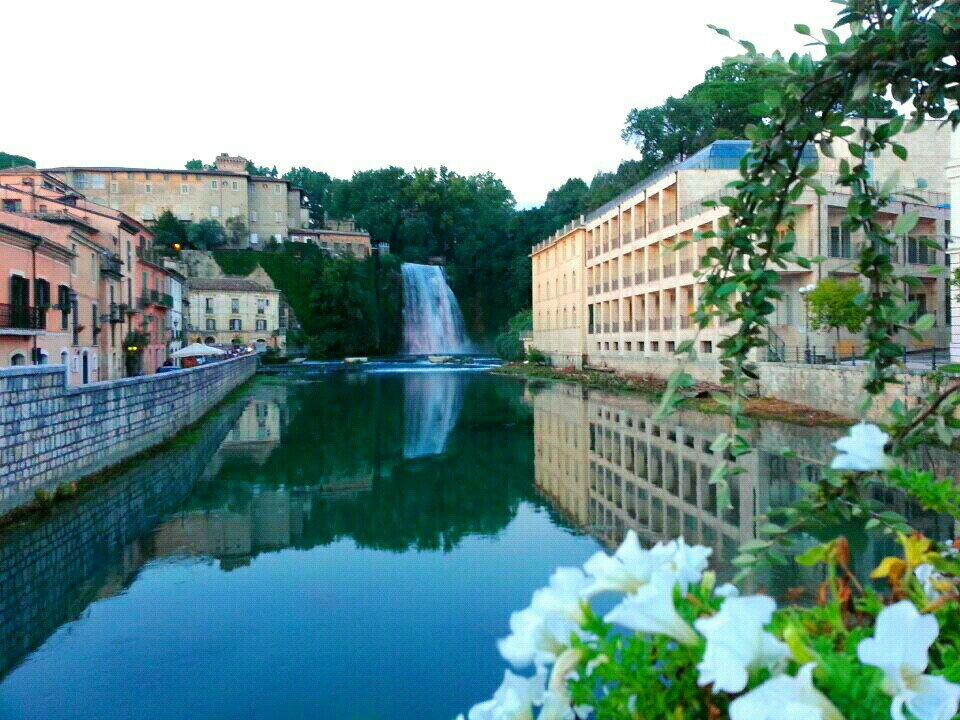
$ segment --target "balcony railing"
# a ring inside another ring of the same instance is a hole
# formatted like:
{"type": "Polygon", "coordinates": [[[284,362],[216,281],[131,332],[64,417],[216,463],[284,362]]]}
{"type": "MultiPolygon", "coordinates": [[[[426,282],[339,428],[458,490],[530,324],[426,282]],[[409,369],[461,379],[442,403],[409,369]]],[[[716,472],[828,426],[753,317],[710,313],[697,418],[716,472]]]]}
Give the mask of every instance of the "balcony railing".
{"type": "Polygon", "coordinates": [[[618,234],[617,236],[613,237],[611,241],[611,246],[615,249],[620,247],[620,238],[618,234]]]}
{"type": "Polygon", "coordinates": [[[674,317],[663,317],[663,328],[665,331],[673,329],[674,325],[674,317]]]}
{"type": "Polygon", "coordinates": [[[633,329],[633,321],[628,319],[624,321],[623,326],[624,332],[631,332],[633,329]]]}
{"type": "Polygon", "coordinates": [[[173,297],[169,294],[164,293],[160,295],[159,302],[160,305],[166,308],[173,308],[173,297]]]}
{"type": "Polygon", "coordinates": [[[693,268],[693,260],[689,258],[681,259],[680,264],[680,270],[681,274],[685,274],[691,272],[693,268]]]}
{"type": "Polygon", "coordinates": [[[675,273],[675,266],[671,263],[666,263],[663,268],[663,275],[666,279],[666,277],[672,277],[675,273]]]}
{"type": "Polygon", "coordinates": [[[608,292],[610,288],[609,283],[609,281],[604,281],[603,284],[603,290],[604,292],[608,292]]]}
{"type": "Polygon", "coordinates": [[[614,333],[619,332],[619,323],[614,321],[611,325],[611,331],[614,333]]]}
{"type": "Polygon", "coordinates": [[[668,227],[676,224],[677,216],[676,210],[672,210],[674,211],[663,212],[663,226],[668,227]]]}
{"type": "Polygon", "coordinates": [[[643,281],[643,275],[641,272],[637,272],[634,276],[634,281],[636,285],[640,285],[643,281]]]}
{"type": "Polygon", "coordinates": [[[593,288],[592,286],[588,286],[587,289],[587,294],[588,296],[592,296],[593,294],[593,288]]]}
{"type": "Polygon", "coordinates": [[[609,243],[608,241],[604,241],[602,244],[602,252],[607,252],[610,248],[609,243]]]}
{"type": "Polygon", "coordinates": [[[28,330],[44,330],[46,326],[46,307],[41,307],[21,305],[0,304],[0,328],[5,329],[28,330]]]}
{"type": "Polygon", "coordinates": [[[659,318],[648,318],[647,321],[648,329],[652,331],[658,331],[660,326],[659,318]]]}
{"type": "Polygon", "coordinates": [[[611,282],[611,289],[616,291],[619,287],[619,280],[615,278],[611,282]]]}
{"type": "Polygon", "coordinates": [[[691,318],[688,314],[680,317],[680,329],[689,329],[691,326],[691,318]]]}
{"type": "Polygon", "coordinates": [[[648,221],[648,234],[651,234],[659,230],[660,226],[660,222],[659,218],[655,218],[655,219],[648,221]]]}
{"type": "Polygon", "coordinates": [[[647,272],[648,281],[653,281],[658,280],[660,276],[659,273],[659,268],[650,268],[647,272]]]}
{"type": "Polygon", "coordinates": [[[635,325],[635,331],[643,331],[645,328],[645,322],[643,318],[639,318],[634,321],[635,325]]]}
{"type": "Polygon", "coordinates": [[[634,239],[639,239],[644,236],[643,229],[642,227],[638,227],[634,229],[633,235],[634,239]]]}
{"type": "Polygon", "coordinates": [[[122,268],[123,264],[119,255],[112,255],[100,254],[100,271],[105,274],[120,278],[122,277],[122,268]]]}
{"type": "Polygon", "coordinates": [[[623,277],[622,284],[624,288],[630,287],[632,283],[632,278],[630,275],[626,275],[628,276],[623,277]]]}
{"type": "Polygon", "coordinates": [[[603,322],[603,330],[606,334],[610,332],[610,324],[609,322],[605,322],[604,324],[603,322]]]}

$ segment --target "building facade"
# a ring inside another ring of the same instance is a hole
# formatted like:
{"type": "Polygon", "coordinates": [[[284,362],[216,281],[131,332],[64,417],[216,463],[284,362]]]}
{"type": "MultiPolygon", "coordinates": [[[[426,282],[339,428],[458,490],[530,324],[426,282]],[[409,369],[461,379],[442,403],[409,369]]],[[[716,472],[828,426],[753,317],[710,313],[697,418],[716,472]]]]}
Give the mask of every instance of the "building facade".
{"type": "Polygon", "coordinates": [[[295,242],[312,243],[331,254],[341,256],[351,255],[359,260],[371,256],[371,239],[369,233],[353,230],[342,230],[322,228],[318,229],[302,228],[290,231],[289,240],[295,242]]]}
{"type": "Polygon", "coordinates": [[[200,342],[210,345],[230,346],[235,345],[251,345],[260,352],[271,347],[283,352],[286,345],[286,336],[280,322],[280,292],[263,280],[235,277],[206,278],[202,277],[191,277],[186,280],[190,295],[190,307],[188,335],[190,342],[200,342]]]}
{"type": "Polygon", "coordinates": [[[216,158],[213,170],[180,170],[145,168],[103,167],[66,167],[50,168],[47,172],[74,188],[93,202],[121,211],[143,222],[151,222],[167,209],[182,221],[216,220],[229,229],[231,222],[242,222],[246,230],[246,241],[240,247],[262,248],[270,241],[282,242],[288,238],[290,230],[307,226],[309,219],[302,191],[283,179],[249,175],[246,158],[221,154],[216,158]]]}
{"type": "MultiPolygon", "coordinates": [[[[950,300],[953,319],[950,348],[950,356],[952,364],[960,362],[960,237],[948,234],[948,258],[950,274],[958,281],[953,285],[950,300]]],[[[949,183],[951,202],[951,226],[960,228],[960,132],[954,131],[951,137],[951,152],[947,170],[947,179],[949,183]]]]}
{"type": "MultiPolygon", "coordinates": [[[[749,145],[746,141],[717,141],[688,159],[661,171],[532,248],[534,346],[560,364],[589,363],[631,369],[631,359],[671,356],[682,341],[695,339],[701,361],[716,357],[718,343],[730,330],[715,324],[700,330],[691,318],[699,302],[700,284],[695,274],[715,240],[694,242],[695,233],[718,229],[725,206],[704,207],[703,203],[724,195],[726,184],[738,177],[739,162],[749,145]],[[583,263],[578,272],[585,286],[582,300],[570,290],[578,261],[568,255],[583,237],[583,263]]],[[[833,337],[809,330],[802,287],[827,277],[858,278],[855,266],[856,248],[865,240],[841,228],[849,196],[835,181],[842,151],[835,150],[836,159],[821,157],[818,178],[828,192],[821,197],[808,190],[797,202],[801,209],[796,228],[796,252],[809,258],[822,255],[827,260],[809,270],[797,265],[777,270],[783,295],[772,318],[772,359],[798,360],[809,343],[815,355],[852,355],[863,342],[858,335],[842,332],[838,343],[833,337]]],[[[940,245],[949,233],[948,201],[943,163],[947,150],[947,135],[931,124],[906,137],[911,158],[904,164],[892,156],[872,159],[874,174],[882,180],[896,170],[907,188],[923,177],[929,189],[912,191],[923,200],[898,202],[884,211],[881,219],[892,225],[898,215],[915,209],[921,220],[895,253],[894,264],[922,279],[920,288],[910,291],[920,310],[936,315],[936,326],[920,342],[904,337],[912,348],[944,347],[949,339],[948,281],[932,267],[944,261],[944,253],[927,248],[922,239],[935,238],[940,245]]]]}
{"type": "MultiPolygon", "coordinates": [[[[54,176],[32,168],[15,168],[0,171],[0,202],[5,211],[3,225],[42,239],[38,248],[57,246],[70,255],[68,277],[44,277],[45,269],[38,265],[36,277],[7,251],[0,259],[0,270],[9,278],[7,299],[14,299],[19,307],[27,306],[45,326],[33,329],[37,353],[26,355],[27,363],[68,365],[71,385],[120,378],[130,373],[126,361],[128,335],[141,327],[144,309],[138,301],[144,295],[143,276],[137,267],[139,257],[151,250],[152,236],[147,227],[122,212],[92,202],[54,176]],[[29,297],[22,292],[23,281],[14,277],[31,278],[37,283],[29,297]]],[[[23,354],[12,351],[0,357],[0,364],[21,364],[23,354]]],[[[25,328],[6,328],[2,332],[9,337],[25,328]]]]}

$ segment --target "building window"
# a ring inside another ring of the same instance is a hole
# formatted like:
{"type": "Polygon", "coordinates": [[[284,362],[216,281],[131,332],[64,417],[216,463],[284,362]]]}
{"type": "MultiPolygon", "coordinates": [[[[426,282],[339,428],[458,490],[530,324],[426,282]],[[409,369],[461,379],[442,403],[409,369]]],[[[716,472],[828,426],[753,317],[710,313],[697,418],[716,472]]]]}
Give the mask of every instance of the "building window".
{"type": "Polygon", "coordinates": [[[69,329],[70,300],[70,288],[65,285],[58,285],[58,308],[61,313],[61,330],[65,330],[69,329]]]}
{"type": "Polygon", "coordinates": [[[37,307],[45,310],[50,307],[50,286],[48,281],[44,279],[36,279],[34,282],[34,305],[37,307]]]}
{"type": "Polygon", "coordinates": [[[216,218],[220,217],[220,210],[219,206],[215,205],[210,205],[210,213],[211,217],[216,218]]]}
{"type": "Polygon", "coordinates": [[[119,183],[115,181],[111,181],[110,184],[109,189],[111,194],[118,194],[119,192],[119,183]]]}
{"type": "Polygon", "coordinates": [[[282,219],[282,213],[279,211],[275,211],[274,215],[276,223],[280,223],[282,219]]]}
{"type": "Polygon", "coordinates": [[[214,299],[208,296],[205,300],[205,312],[209,314],[214,313],[214,299]]]}
{"type": "Polygon", "coordinates": [[[257,299],[257,314],[265,314],[265,310],[269,303],[268,299],[257,299]]]}
{"type": "Polygon", "coordinates": [[[706,341],[701,341],[701,352],[705,354],[712,354],[712,341],[704,340],[706,341]]]}
{"type": "Polygon", "coordinates": [[[231,298],[231,312],[234,314],[238,314],[240,311],[240,302],[239,298],[231,298]]]}
{"type": "Polygon", "coordinates": [[[181,195],[185,195],[189,194],[189,185],[187,184],[181,184],[180,187],[180,191],[181,195]]]}
{"type": "Polygon", "coordinates": [[[257,319],[256,322],[256,331],[266,331],[266,319],[257,319]]]}
{"type": "Polygon", "coordinates": [[[250,216],[251,222],[258,222],[258,212],[254,210],[250,212],[250,216]]]}
{"type": "Polygon", "coordinates": [[[922,237],[914,237],[912,236],[907,238],[907,248],[908,262],[912,264],[931,264],[933,261],[933,250],[926,244],[926,238],[922,237]]]}
{"type": "Polygon", "coordinates": [[[217,180],[215,179],[210,181],[210,188],[216,190],[218,186],[217,180]]]}
{"type": "Polygon", "coordinates": [[[229,326],[231,331],[241,331],[241,320],[235,318],[229,320],[229,326]]]}
{"type": "Polygon", "coordinates": [[[22,205],[22,201],[17,199],[4,199],[2,202],[2,207],[5,212],[10,212],[17,213],[21,212],[22,205]]]}
{"type": "Polygon", "coordinates": [[[144,191],[147,195],[148,194],[152,193],[152,184],[150,183],[145,183],[144,187],[144,191]]]}
{"type": "Polygon", "coordinates": [[[206,331],[216,331],[216,320],[211,318],[206,320],[206,331]]]}
{"type": "Polygon", "coordinates": [[[851,237],[849,229],[836,226],[831,226],[830,231],[830,242],[829,251],[830,257],[837,258],[851,258],[851,237]]]}
{"type": "Polygon", "coordinates": [[[279,184],[275,184],[274,187],[275,194],[281,194],[281,187],[279,184]]]}
{"type": "Polygon", "coordinates": [[[239,217],[240,213],[240,208],[238,207],[232,207],[231,210],[231,217],[239,217]]]}
{"type": "Polygon", "coordinates": [[[259,240],[258,235],[257,233],[251,233],[250,236],[250,243],[253,244],[258,244],[259,240]]]}
{"type": "Polygon", "coordinates": [[[232,188],[235,192],[239,190],[239,181],[233,179],[232,184],[232,188]]]}

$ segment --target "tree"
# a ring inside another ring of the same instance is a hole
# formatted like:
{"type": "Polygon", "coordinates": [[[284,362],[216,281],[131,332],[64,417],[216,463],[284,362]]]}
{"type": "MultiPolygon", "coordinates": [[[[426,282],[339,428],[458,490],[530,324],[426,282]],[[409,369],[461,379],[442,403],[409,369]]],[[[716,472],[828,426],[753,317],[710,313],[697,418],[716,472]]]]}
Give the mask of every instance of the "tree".
{"type": "Polygon", "coordinates": [[[863,290],[859,282],[854,279],[841,282],[833,278],[826,278],[821,280],[807,298],[809,305],[810,329],[835,329],[839,344],[841,328],[853,333],[861,330],[867,318],[867,311],[855,302],[858,295],[862,294],[863,290]]]}
{"type": "Polygon", "coordinates": [[[187,234],[184,222],[180,221],[170,210],[164,210],[154,222],[151,229],[154,235],[154,243],[156,247],[164,248],[170,250],[176,245],[184,248],[187,243],[187,234]]]}
{"type": "Polygon", "coordinates": [[[229,218],[224,222],[225,241],[229,246],[237,248],[242,246],[250,235],[246,223],[238,216],[229,218]]]}
{"type": "Polygon", "coordinates": [[[278,172],[276,166],[269,168],[262,166],[256,166],[253,162],[248,160],[245,168],[247,173],[253,176],[269,177],[274,178],[278,177],[278,172]]]}
{"type": "Polygon", "coordinates": [[[335,181],[325,172],[312,170],[306,167],[298,167],[292,169],[283,175],[283,179],[287,180],[304,191],[306,195],[312,228],[322,228],[326,217],[332,210],[333,195],[335,184],[343,181],[335,181]]]}
{"type": "Polygon", "coordinates": [[[198,171],[211,171],[216,170],[216,166],[212,164],[205,164],[201,159],[191,159],[185,163],[185,168],[189,170],[198,171]]]}
{"type": "Polygon", "coordinates": [[[197,222],[189,223],[186,227],[187,242],[193,249],[208,250],[220,247],[226,242],[227,238],[223,227],[217,220],[209,219],[204,219],[197,222]]]}
{"type": "Polygon", "coordinates": [[[1,151],[0,152],[0,169],[24,166],[36,167],[36,162],[27,157],[15,154],[11,154],[1,151]]]}

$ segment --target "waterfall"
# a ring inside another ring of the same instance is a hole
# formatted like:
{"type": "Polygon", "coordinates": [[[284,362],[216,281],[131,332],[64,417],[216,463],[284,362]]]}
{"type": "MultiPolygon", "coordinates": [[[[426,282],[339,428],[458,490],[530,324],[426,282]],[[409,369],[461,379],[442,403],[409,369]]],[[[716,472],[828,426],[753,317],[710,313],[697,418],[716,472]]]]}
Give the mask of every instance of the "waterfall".
{"type": "Polygon", "coordinates": [[[445,451],[448,439],[456,424],[463,406],[464,378],[459,372],[421,372],[406,376],[404,380],[404,458],[410,459],[438,455],[445,451]]]}
{"type": "Polygon", "coordinates": [[[404,334],[404,353],[412,355],[439,354],[458,354],[470,352],[471,348],[466,332],[462,315],[456,297],[447,283],[440,266],[404,263],[402,267],[404,305],[403,312],[404,334]]]}

